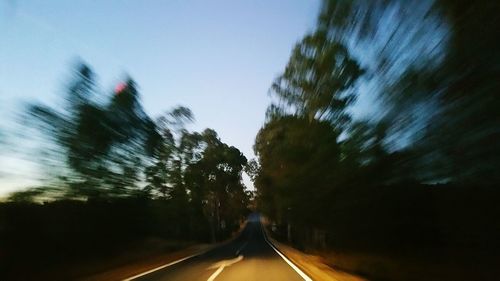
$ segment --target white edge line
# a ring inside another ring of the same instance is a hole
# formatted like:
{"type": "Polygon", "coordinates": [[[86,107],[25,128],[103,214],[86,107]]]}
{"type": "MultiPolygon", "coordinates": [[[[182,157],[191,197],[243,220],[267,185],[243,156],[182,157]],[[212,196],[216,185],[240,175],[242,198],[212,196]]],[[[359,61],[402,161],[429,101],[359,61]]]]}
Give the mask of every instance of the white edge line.
{"type": "Polygon", "coordinates": [[[285,256],[268,240],[266,235],[263,229],[263,225],[261,222],[261,229],[265,240],[273,249],[285,262],[301,276],[304,280],[309,281],[314,281],[302,271],[285,256]]]}
{"type": "Polygon", "coordinates": [[[191,255],[180,259],[161,266],[157,267],[145,272],[144,272],[122,280],[124,281],[129,281],[138,278],[156,271],[173,265],[181,262],[196,256],[203,254],[205,252],[201,252],[201,253],[191,255]]]}

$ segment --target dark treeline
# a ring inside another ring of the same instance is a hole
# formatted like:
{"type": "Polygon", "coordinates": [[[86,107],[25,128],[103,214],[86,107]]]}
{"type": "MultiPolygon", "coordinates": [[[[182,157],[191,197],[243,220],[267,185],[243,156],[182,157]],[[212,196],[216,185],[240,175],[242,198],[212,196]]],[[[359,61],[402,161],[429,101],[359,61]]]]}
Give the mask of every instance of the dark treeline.
{"type": "Polygon", "coordinates": [[[254,148],[259,161],[251,163],[259,206],[271,220],[275,235],[303,249],[320,252],[325,256],[331,256],[335,266],[381,280],[491,280],[500,256],[499,192],[500,176],[500,98],[500,55],[500,4],[496,1],[325,1],[322,5],[316,28],[295,45],[285,71],[275,80],[270,91],[274,99],[267,112],[266,122],[257,135],[254,148]],[[352,114],[358,98],[369,106],[357,105],[362,114],[352,114]]]}
{"type": "Polygon", "coordinates": [[[156,120],[152,120],[143,110],[136,85],[132,79],[118,85],[111,95],[104,94],[97,89],[94,74],[88,66],[81,64],[76,67],[61,104],[57,108],[36,103],[27,105],[23,120],[26,127],[26,137],[36,141],[37,148],[29,156],[39,164],[45,178],[39,186],[12,194],[8,200],[0,204],[1,269],[7,276],[24,279],[22,273],[35,274],[36,270],[49,270],[51,265],[109,255],[137,243],[152,238],[178,242],[179,247],[188,242],[213,242],[225,239],[239,228],[240,223],[247,213],[249,194],[242,183],[241,174],[248,161],[239,150],[222,142],[214,130],[208,128],[202,132],[189,131],[185,126],[195,120],[190,110],[181,106],[168,111],[156,120]]]}

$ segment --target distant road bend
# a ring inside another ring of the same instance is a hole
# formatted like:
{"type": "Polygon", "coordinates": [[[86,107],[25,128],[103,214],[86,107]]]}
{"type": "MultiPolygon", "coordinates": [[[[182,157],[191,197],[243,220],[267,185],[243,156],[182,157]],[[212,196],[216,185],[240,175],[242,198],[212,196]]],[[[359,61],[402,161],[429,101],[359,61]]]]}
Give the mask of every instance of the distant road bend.
{"type": "Polygon", "coordinates": [[[263,280],[288,281],[302,280],[313,281],[276,249],[271,244],[266,238],[261,225],[259,214],[250,215],[246,226],[239,236],[227,244],[220,246],[202,254],[188,257],[126,279],[127,280],[173,280],[183,281],[187,280],[196,281],[227,281],[252,280],[261,281],[263,280]]]}

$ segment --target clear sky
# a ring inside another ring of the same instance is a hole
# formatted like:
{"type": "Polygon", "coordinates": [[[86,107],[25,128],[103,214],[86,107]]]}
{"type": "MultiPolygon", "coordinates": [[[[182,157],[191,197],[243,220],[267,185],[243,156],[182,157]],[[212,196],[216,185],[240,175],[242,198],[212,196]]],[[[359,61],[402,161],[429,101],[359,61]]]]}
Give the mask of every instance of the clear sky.
{"type": "MultiPolygon", "coordinates": [[[[263,123],[265,110],[270,100],[267,93],[272,81],[284,68],[293,46],[305,33],[313,28],[319,8],[319,0],[225,0],[207,0],[121,1],[117,0],[95,1],[40,0],[32,1],[0,0],[0,110],[7,111],[14,104],[24,100],[36,100],[48,103],[53,102],[62,91],[71,65],[78,58],[88,63],[97,74],[101,89],[110,91],[125,73],[133,77],[139,85],[144,108],[153,118],[175,105],[181,104],[190,107],[196,116],[196,124],[192,129],[199,130],[208,127],[215,129],[223,141],[238,148],[249,158],[254,157],[252,147],[256,133],[263,123]]],[[[18,186],[14,177],[0,185],[0,194],[11,191],[13,186],[18,186]]],[[[3,167],[23,166],[22,162],[3,157],[0,163],[3,167]]],[[[3,119],[4,124],[11,121],[3,119]]]]}

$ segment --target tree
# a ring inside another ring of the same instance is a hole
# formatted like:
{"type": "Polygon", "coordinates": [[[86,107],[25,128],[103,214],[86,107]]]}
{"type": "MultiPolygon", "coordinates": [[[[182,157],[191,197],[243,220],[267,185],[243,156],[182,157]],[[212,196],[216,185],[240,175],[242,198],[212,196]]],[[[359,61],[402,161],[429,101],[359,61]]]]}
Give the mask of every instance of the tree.
{"type": "Polygon", "coordinates": [[[495,49],[499,44],[498,21],[496,15],[500,10],[498,3],[489,1],[450,1],[446,0],[412,1],[402,4],[398,1],[331,1],[325,0],[318,21],[318,29],[323,30],[331,37],[350,46],[357,53],[362,52],[363,56],[358,58],[366,67],[373,94],[380,110],[370,116],[373,124],[380,121],[387,125],[386,145],[389,150],[414,154],[407,164],[413,166],[419,181],[432,182],[450,181],[491,183],[499,181],[496,173],[499,151],[497,130],[498,124],[497,111],[498,105],[497,90],[499,85],[494,78],[498,73],[499,58],[495,49]]]}
{"type": "Polygon", "coordinates": [[[95,186],[99,181],[99,162],[102,156],[107,153],[110,143],[103,139],[107,138],[106,130],[99,128],[101,120],[94,120],[104,113],[91,101],[95,93],[94,84],[94,74],[88,66],[82,64],[77,66],[67,92],[63,109],[59,112],[53,108],[40,104],[30,104],[28,108],[28,118],[32,118],[35,124],[39,126],[41,132],[47,141],[54,144],[54,148],[47,157],[52,164],[58,166],[59,175],[71,189],[59,191],[70,196],[92,196],[96,194],[95,186]],[[94,138],[89,134],[96,129],[101,133],[94,138]]]}
{"type": "Polygon", "coordinates": [[[241,178],[242,172],[247,163],[246,159],[238,149],[221,142],[215,131],[207,128],[201,135],[204,148],[199,161],[189,166],[188,171],[189,185],[191,189],[192,202],[198,210],[202,210],[208,220],[211,231],[211,236],[213,241],[228,234],[239,226],[239,222],[246,210],[248,201],[247,195],[241,178]]]}
{"type": "Polygon", "coordinates": [[[461,183],[478,183],[487,184],[500,183],[500,177],[497,171],[500,167],[500,135],[499,131],[500,123],[498,109],[500,105],[499,99],[500,81],[496,78],[499,74],[500,58],[497,50],[500,43],[500,32],[498,28],[498,14],[500,10],[500,6],[497,2],[483,1],[453,1],[443,0],[438,3],[451,27],[451,33],[446,55],[437,75],[442,82],[439,84],[440,94],[436,96],[441,110],[431,120],[423,146],[428,155],[445,163],[445,169],[440,172],[445,177],[461,183]]]}
{"type": "Polygon", "coordinates": [[[175,107],[157,120],[158,133],[160,140],[156,149],[153,162],[146,170],[149,184],[148,189],[158,191],[164,198],[171,198],[175,196],[179,200],[181,196],[187,202],[186,188],[184,182],[184,174],[185,170],[190,163],[197,160],[196,148],[198,147],[200,139],[199,134],[195,133],[189,133],[184,127],[188,122],[192,122],[194,118],[192,113],[188,108],[180,106],[181,107],[175,107]]]}
{"type": "MultiPolygon", "coordinates": [[[[306,36],[294,47],[292,54],[283,74],[275,80],[271,88],[272,92],[277,96],[280,102],[280,106],[285,105],[300,116],[306,116],[311,123],[313,119],[328,119],[337,126],[342,127],[348,119],[344,109],[355,100],[355,96],[352,90],[355,82],[363,72],[357,62],[351,58],[346,48],[340,43],[329,38],[326,32],[318,31],[306,36]]],[[[275,113],[280,110],[286,112],[287,108],[282,109],[274,107],[269,110],[275,113]]]]}
{"type": "MultiPolygon", "coordinates": [[[[242,153],[237,149],[222,142],[214,130],[207,129],[200,133],[186,130],[184,125],[194,119],[190,110],[184,107],[176,107],[157,120],[157,127],[162,140],[156,150],[152,162],[146,169],[148,184],[147,188],[153,194],[158,195],[169,203],[180,217],[192,217],[190,224],[180,223],[183,227],[187,227],[198,236],[205,231],[204,224],[210,229],[212,241],[225,237],[235,229],[246,210],[248,201],[247,195],[241,182],[241,173],[247,162],[242,153]]],[[[190,230],[179,228],[178,233],[186,233],[190,230]]]]}
{"type": "Polygon", "coordinates": [[[41,132],[54,147],[50,156],[52,163],[57,163],[59,171],[58,178],[62,180],[58,185],[59,195],[71,198],[87,199],[91,198],[128,196],[129,192],[137,190],[137,184],[142,176],[139,168],[146,159],[151,151],[155,136],[154,124],[144,112],[139,101],[139,95],[134,82],[130,79],[117,91],[111,97],[108,104],[104,105],[98,102],[93,73],[88,66],[83,64],[78,66],[73,79],[69,86],[63,110],[59,111],[47,106],[38,104],[29,105],[29,116],[39,127],[41,132]]]}
{"type": "Polygon", "coordinates": [[[308,223],[320,226],[325,222],[321,219],[325,209],[325,204],[329,204],[327,199],[334,190],[336,178],[340,176],[337,172],[340,158],[340,148],[337,141],[338,135],[337,131],[328,121],[316,121],[310,122],[306,119],[288,116],[267,123],[258,133],[254,147],[255,152],[259,159],[260,172],[256,179],[256,185],[258,189],[260,200],[266,213],[279,221],[285,220],[289,209],[295,221],[302,223],[308,223]]]}

